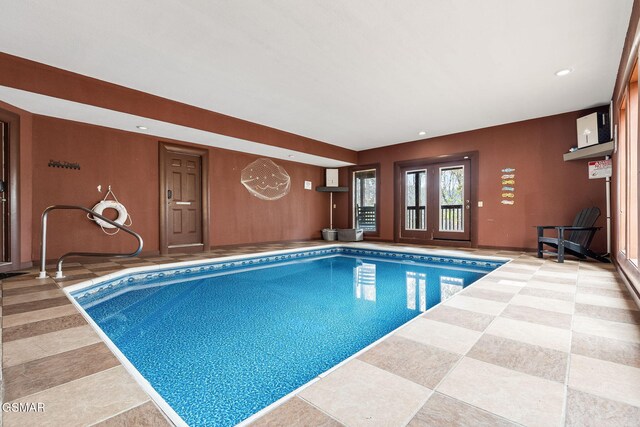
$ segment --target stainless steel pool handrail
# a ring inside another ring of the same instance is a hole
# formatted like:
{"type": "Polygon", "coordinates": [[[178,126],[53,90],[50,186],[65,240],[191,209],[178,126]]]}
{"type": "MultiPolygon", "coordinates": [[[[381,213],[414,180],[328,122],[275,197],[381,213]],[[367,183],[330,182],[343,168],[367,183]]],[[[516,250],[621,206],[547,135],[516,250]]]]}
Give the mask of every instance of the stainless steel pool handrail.
{"type": "Polygon", "coordinates": [[[143,239],[139,234],[120,224],[90,209],[81,206],[69,205],[54,205],[46,208],[41,217],[41,237],[40,260],[40,272],[37,278],[42,279],[47,278],[46,269],[46,251],[47,221],[49,212],[56,210],[81,210],[108,223],[121,230],[135,237],[138,242],[138,248],[133,252],[125,254],[119,253],[105,253],[83,252],[72,252],[66,253],[59,258],[57,262],[57,269],[55,278],[64,278],[62,271],[62,264],[65,258],[72,256],[103,257],[125,258],[137,256],[142,250],[143,246],[143,239]]]}

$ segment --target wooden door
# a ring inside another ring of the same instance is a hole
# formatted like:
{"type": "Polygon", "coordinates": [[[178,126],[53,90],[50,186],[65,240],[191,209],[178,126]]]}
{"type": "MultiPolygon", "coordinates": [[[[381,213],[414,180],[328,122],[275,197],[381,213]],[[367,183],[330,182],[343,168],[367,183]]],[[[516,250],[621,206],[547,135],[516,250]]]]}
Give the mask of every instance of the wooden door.
{"type": "Polygon", "coordinates": [[[178,147],[174,149],[163,144],[160,151],[161,166],[161,227],[161,252],[186,252],[208,250],[208,242],[206,228],[206,217],[204,213],[203,194],[203,182],[206,186],[203,174],[203,156],[186,148],[178,147]]]}
{"type": "Polygon", "coordinates": [[[399,167],[396,177],[399,194],[399,206],[396,210],[397,241],[417,243],[437,244],[444,241],[461,242],[470,242],[470,209],[471,205],[470,194],[471,182],[470,161],[466,159],[460,161],[441,163],[434,163],[426,160],[422,163],[413,161],[411,165],[399,167]]]}

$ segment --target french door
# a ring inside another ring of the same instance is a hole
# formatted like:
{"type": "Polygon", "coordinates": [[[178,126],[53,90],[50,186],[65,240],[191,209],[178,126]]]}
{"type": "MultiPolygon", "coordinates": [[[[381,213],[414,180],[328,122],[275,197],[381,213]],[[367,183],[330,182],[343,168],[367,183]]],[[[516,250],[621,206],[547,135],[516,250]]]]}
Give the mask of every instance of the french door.
{"type": "Polygon", "coordinates": [[[399,241],[421,243],[437,243],[437,241],[449,241],[470,242],[470,177],[470,159],[450,162],[415,164],[400,167],[396,178],[400,195],[397,201],[400,206],[395,210],[398,214],[396,219],[397,235],[399,241]]]}

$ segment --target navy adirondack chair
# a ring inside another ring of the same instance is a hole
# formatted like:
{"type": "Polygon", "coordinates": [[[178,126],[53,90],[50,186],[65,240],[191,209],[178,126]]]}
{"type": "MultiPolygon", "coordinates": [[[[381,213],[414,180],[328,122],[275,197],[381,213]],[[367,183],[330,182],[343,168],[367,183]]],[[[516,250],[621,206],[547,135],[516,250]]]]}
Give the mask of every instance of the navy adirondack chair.
{"type": "Polygon", "coordinates": [[[600,227],[593,227],[600,214],[600,210],[596,207],[582,209],[577,215],[572,226],[537,226],[537,237],[538,239],[537,256],[542,259],[543,253],[551,254],[557,256],[558,263],[563,263],[565,254],[568,253],[582,259],[589,257],[602,262],[610,262],[609,259],[590,250],[591,243],[596,232],[600,227]],[[545,229],[555,229],[557,232],[557,236],[549,237],[544,236],[545,229]],[[543,250],[544,244],[556,249],[556,251],[547,251],[543,250]]]}

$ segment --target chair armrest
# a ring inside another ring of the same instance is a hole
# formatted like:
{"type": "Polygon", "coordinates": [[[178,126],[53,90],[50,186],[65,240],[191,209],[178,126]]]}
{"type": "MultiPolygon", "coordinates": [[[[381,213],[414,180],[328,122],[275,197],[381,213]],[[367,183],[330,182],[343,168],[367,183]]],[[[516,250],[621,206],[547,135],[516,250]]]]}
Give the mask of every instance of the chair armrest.
{"type": "Polygon", "coordinates": [[[570,230],[578,231],[587,230],[595,230],[602,229],[602,227],[583,227],[565,226],[556,226],[558,227],[553,227],[557,229],[570,230]]]}
{"type": "Polygon", "coordinates": [[[544,235],[544,230],[547,229],[556,229],[560,226],[533,226],[537,228],[537,234],[538,238],[543,237],[544,235]]]}

